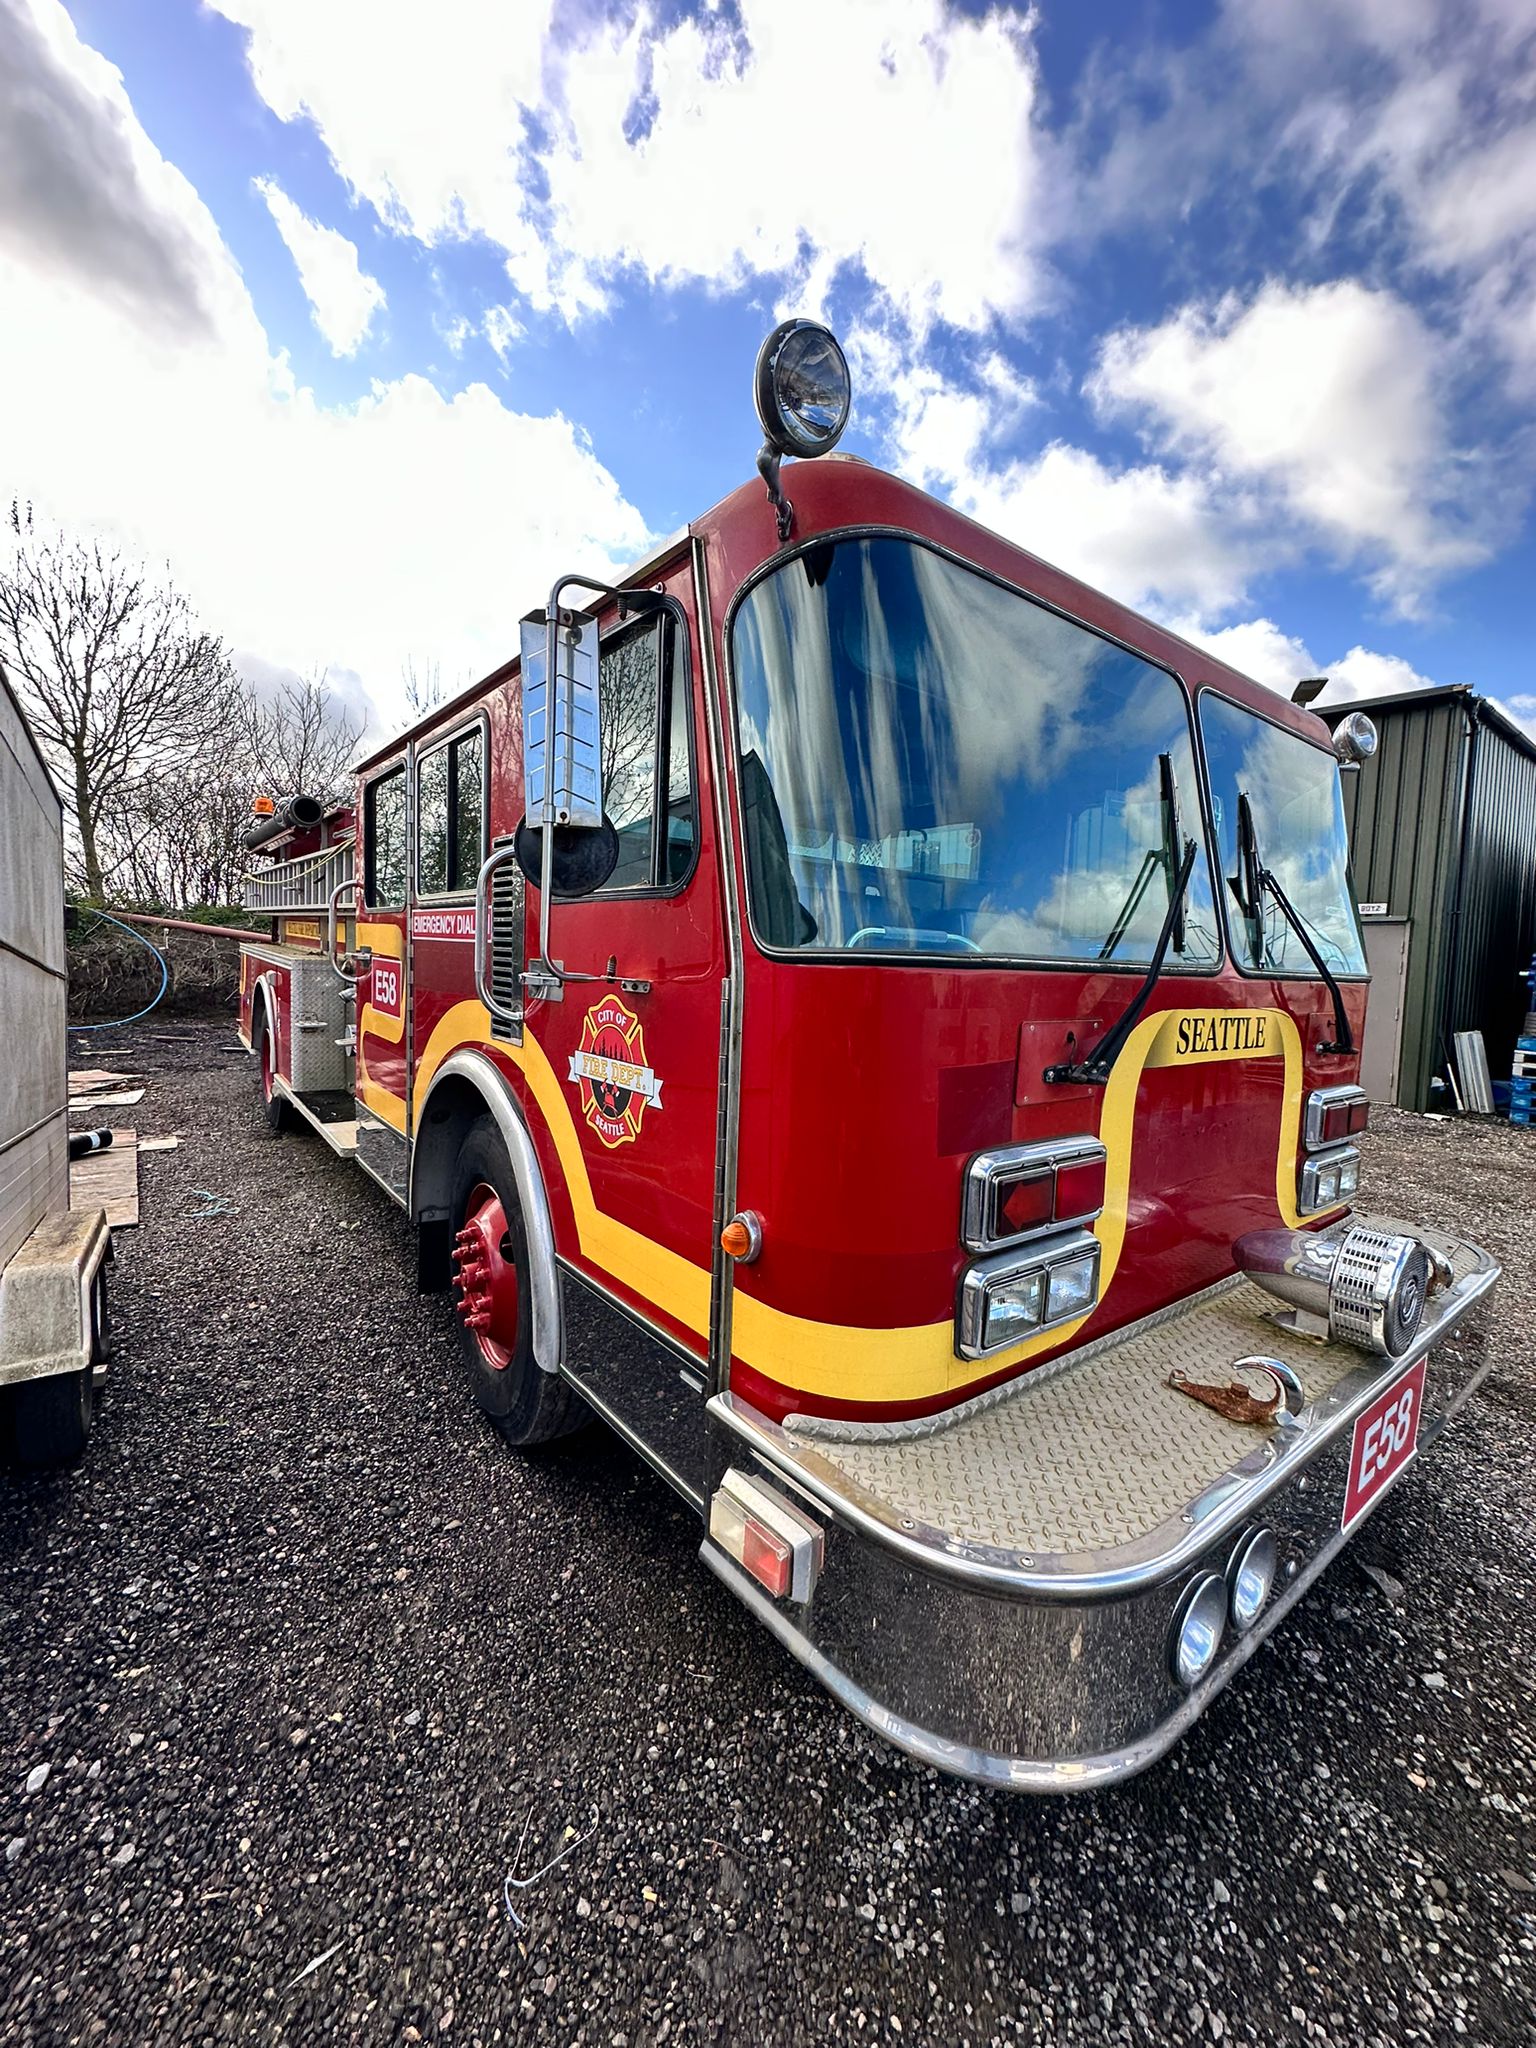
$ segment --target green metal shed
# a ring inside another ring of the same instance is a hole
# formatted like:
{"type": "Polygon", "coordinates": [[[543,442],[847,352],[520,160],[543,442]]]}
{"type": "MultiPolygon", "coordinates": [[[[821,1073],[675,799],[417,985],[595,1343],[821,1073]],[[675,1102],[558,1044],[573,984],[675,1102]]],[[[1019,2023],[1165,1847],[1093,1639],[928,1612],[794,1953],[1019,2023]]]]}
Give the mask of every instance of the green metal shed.
{"type": "Polygon", "coordinates": [[[1493,1077],[1507,1076],[1526,1005],[1523,975],[1536,948],[1536,743],[1493,702],[1460,685],[1318,708],[1332,723],[1351,710],[1365,710],[1378,728],[1379,750],[1358,772],[1343,776],[1355,887],[1362,912],[1373,982],[1361,1077],[1374,1098],[1416,1110],[1450,1105],[1450,1096],[1431,1085],[1448,1071],[1453,1032],[1481,1030],[1493,1077]]]}

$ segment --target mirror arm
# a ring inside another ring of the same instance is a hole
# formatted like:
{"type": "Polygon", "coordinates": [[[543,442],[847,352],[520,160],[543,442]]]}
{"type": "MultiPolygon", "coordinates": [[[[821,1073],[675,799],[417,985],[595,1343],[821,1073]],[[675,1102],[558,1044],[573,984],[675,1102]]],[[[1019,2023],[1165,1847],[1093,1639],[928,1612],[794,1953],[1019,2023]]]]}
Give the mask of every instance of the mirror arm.
{"type": "Polygon", "coordinates": [[[787,543],[792,532],[794,512],[792,504],[782,492],[780,481],[781,452],[766,440],[757,457],[757,466],[767,488],[767,494],[776,514],[778,537],[781,544],[787,543]]]}
{"type": "MultiPolygon", "coordinates": [[[[554,840],[554,780],[557,653],[556,638],[561,621],[561,595],[574,585],[625,608],[626,600],[653,597],[655,593],[621,590],[573,572],[556,579],[545,607],[546,641],[545,776],[540,816],[539,949],[536,961],[521,977],[529,998],[557,999],[565,985],[575,983],[613,984],[616,979],[612,958],[605,975],[567,971],[550,958],[550,925],[554,840]]],[[[620,984],[628,993],[649,993],[650,983],[627,979],[620,984]]]]}

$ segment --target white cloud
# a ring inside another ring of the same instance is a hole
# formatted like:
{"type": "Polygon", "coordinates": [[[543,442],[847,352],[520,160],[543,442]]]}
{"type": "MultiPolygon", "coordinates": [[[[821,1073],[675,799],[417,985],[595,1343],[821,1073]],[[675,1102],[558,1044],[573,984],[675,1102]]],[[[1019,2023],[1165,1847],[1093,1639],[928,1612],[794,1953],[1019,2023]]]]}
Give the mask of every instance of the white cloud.
{"type": "Polygon", "coordinates": [[[524,333],[524,328],[507,306],[493,305],[487,309],[483,317],[482,330],[487,341],[505,367],[513,343],[524,333]]]}
{"type": "Polygon", "coordinates": [[[1037,252],[1044,206],[1034,127],[1037,91],[1032,16],[992,12],[976,19],[935,0],[830,6],[823,0],[757,0],[658,27],[647,7],[576,26],[548,0],[456,0],[432,10],[428,61],[424,61],[425,18],[415,1],[212,0],[249,31],[252,78],[280,118],[311,117],[343,176],[397,227],[428,242],[480,231],[504,249],[511,281],[536,306],[575,315],[605,303],[609,284],[631,265],[668,284],[693,280],[722,285],[790,275],[803,295],[819,298],[841,267],[852,263],[919,330],[936,317],[973,331],[1032,310],[1042,291],[1037,252]]]}
{"type": "Polygon", "coordinates": [[[1321,673],[1302,640],[1287,633],[1266,616],[1215,629],[1206,627],[1197,617],[1176,617],[1168,620],[1168,628],[1193,644],[1205,648],[1239,672],[1289,698],[1299,680],[1321,673]]]}
{"type": "Polygon", "coordinates": [[[448,401],[420,376],[376,383],[358,404],[328,409],[274,356],[211,217],[186,182],[161,162],[136,121],[116,73],[81,46],[59,10],[49,12],[47,45],[34,33],[20,51],[34,71],[50,65],[68,83],[69,146],[91,152],[97,127],[125,139],[138,170],[130,197],[143,250],[174,250],[176,267],[144,259],[131,298],[60,249],[46,265],[12,240],[0,240],[0,434],[6,485],[72,529],[96,527],[172,569],[211,627],[254,658],[303,671],[326,667],[357,672],[388,727],[399,721],[402,656],[429,650],[446,673],[485,672],[514,649],[517,612],[564,568],[611,574],[645,545],[645,523],[571,421],[511,412],[481,383],[448,401]],[[537,476],[537,492],[508,493],[507,476],[537,476]]]}
{"type": "Polygon", "coordinates": [[[376,313],[386,307],[386,295],[376,279],[362,270],[357,247],[337,230],[310,219],[270,176],[254,181],[293,259],[318,329],[338,358],[356,354],[376,313]]]}
{"type": "Polygon", "coordinates": [[[1155,328],[1121,330],[1106,339],[1087,389],[1105,414],[1129,414],[1143,420],[1156,441],[1168,449],[1268,487],[1347,558],[1367,561],[1376,590],[1405,610],[1416,609],[1434,579],[1482,559],[1488,548],[1471,528],[1467,512],[1469,466],[1450,457],[1437,388],[1437,347],[1415,313],[1394,295],[1350,281],[1295,288],[1271,281],[1246,306],[1231,294],[1212,307],[1187,306],[1155,328]]]}

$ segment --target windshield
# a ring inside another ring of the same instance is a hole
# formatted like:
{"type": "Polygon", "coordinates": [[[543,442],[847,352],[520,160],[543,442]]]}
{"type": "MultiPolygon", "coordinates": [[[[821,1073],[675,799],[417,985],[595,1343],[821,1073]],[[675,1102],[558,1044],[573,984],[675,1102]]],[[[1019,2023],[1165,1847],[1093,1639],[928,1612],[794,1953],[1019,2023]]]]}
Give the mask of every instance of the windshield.
{"type": "MultiPolygon", "coordinates": [[[[1165,920],[1186,837],[1203,840],[1186,702],[1176,678],[1069,620],[908,539],[867,538],[820,544],[764,579],[741,604],[732,629],[747,867],[754,930],[771,947],[1146,964],[1165,920]]],[[[1210,965],[1219,957],[1208,861],[1201,845],[1168,964],[1210,965]]]]}
{"type": "Polygon", "coordinates": [[[1348,846],[1337,763],[1333,754],[1223,699],[1202,692],[1200,714],[1235,955],[1248,968],[1316,976],[1316,969],[1298,937],[1267,890],[1255,905],[1240,843],[1240,797],[1247,795],[1257,863],[1273,873],[1333,974],[1366,973],[1362,937],[1348,871],[1348,846]]]}

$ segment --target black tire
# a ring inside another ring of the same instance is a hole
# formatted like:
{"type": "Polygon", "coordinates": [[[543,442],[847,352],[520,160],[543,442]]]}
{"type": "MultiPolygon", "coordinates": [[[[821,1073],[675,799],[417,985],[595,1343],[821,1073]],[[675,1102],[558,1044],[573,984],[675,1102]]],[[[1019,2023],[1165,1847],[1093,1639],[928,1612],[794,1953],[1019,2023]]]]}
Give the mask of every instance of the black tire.
{"type": "Polygon", "coordinates": [[[276,1058],[267,1008],[263,1003],[253,1049],[257,1060],[259,1098],[268,1127],[276,1133],[287,1129],[292,1121],[287,1100],[273,1084],[276,1073],[276,1058]]]}
{"type": "Polygon", "coordinates": [[[94,1414],[93,1372],[89,1366],[77,1371],[22,1382],[12,1388],[10,1424],[12,1457],[18,1465],[30,1467],[62,1466],[78,1459],[86,1447],[94,1414]]]}
{"type": "Polygon", "coordinates": [[[471,1199],[489,1187],[499,1199],[506,1228],[498,1243],[501,1264],[516,1276],[516,1331],[502,1329],[506,1344],[493,1343],[465,1323],[461,1309],[457,1325],[459,1352],[477,1405],[508,1443],[518,1447],[531,1446],[571,1432],[586,1420],[585,1411],[567,1382],[537,1366],[532,1352],[528,1254],[524,1227],[510,1160],[494,1118],[486,1113],[468,1129],[455,1162],[450,1225],[455,1239],[471,1217],[471,1199]]]}

